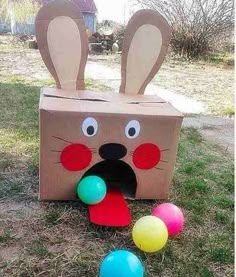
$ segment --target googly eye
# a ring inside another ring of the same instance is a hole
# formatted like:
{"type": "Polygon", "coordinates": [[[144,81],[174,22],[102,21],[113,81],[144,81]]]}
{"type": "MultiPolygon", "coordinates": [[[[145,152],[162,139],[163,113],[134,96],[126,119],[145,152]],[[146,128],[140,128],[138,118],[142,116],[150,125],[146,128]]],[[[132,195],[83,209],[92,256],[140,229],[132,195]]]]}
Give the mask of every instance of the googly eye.
{"type": "Polygon", "coordinates": [[[82,125],[82,130],[85,136],[90,137],[94,136],[97,132],[98,128],[98,124],[96,120],[97,119],[91,118],[93,117],[89,117],[85,119],[82,125]]]}
{"type": "Polygon", "coordinates": [[[140,131],[140,123],[136,120],[132,120],[126,125],[125,130],[125,134],[128,138],[133,139],[137,137],[139,135],[140,131]]]}

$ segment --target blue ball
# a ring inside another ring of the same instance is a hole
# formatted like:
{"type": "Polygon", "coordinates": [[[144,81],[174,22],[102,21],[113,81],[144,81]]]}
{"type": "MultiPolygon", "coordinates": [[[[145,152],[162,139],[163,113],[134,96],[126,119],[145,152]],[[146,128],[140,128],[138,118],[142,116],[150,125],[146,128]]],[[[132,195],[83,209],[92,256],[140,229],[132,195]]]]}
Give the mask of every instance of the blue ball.
{"type": "Polygon", "coordinates": [[[100,277],[143,277],[144,275],[144,271],[143,266],[141,262],[138,258],[137,256],[130,252],[125,250],[118,250],[112,252],[106,256],[102,262],[100,269],[100,277]]]}
{"type": "Polygon", "coordinates": [[[105,198],[107,190],[104,180],[97,176],[88,176],[84,178],[77,184],[77,192],[78,196],[81,200],[83,203],[91,205],[96,204],[100,202],[105,198]]]}

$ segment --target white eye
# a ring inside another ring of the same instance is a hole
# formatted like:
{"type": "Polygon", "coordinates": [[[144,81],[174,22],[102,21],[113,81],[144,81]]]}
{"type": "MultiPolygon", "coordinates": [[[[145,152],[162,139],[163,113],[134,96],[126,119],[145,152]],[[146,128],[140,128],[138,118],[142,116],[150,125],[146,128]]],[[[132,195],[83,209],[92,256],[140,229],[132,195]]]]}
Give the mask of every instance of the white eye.
{"type": "Polygon", "coordinates": [[[135,138],[139,135],[140,131],[140,123],[136,120],[132,120],[126,125],[125,129],[125,133],[127,137],[131,139],[135,138]]]}
{"type": "Polygon", "coordinates": [[[98,129],[98,125],[97,121],[93,118],[91,117],[89,117],[85,119],[82,125],[82,130],[85,136],[91,137],[95,135],[96,134],[98,129]]]}

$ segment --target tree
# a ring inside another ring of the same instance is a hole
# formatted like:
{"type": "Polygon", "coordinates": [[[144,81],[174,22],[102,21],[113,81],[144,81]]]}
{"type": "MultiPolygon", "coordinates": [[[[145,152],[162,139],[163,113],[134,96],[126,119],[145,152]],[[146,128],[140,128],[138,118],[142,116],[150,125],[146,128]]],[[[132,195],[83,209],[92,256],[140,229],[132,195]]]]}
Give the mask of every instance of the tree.
{"type": "Polygon", "coordinates": [[[234,0],[135,0],[135,2],[146,8],[157,10],[167,19],[172,29],[172,33],[171,46],[174,51],[182,55],[186,55],[189,57],[197,57],[200,55],[204,54],[212,48],[216,43],[219,37],[223,34],[225,35],[233,32],[234,24],[234,0]]]}
{"type": "Polygon", "coordinates": [[[4,20],[5,21],[10,19],[11,12],[13,11],[14,13],[15,20],[16,22],[21,23],[25,22],[29,17],[34,16],[35,16],[40,7],[41,6],[39,1],[31,0],[0,0],[0,18],[4,20]]]}
{"type": "Polygon", "coordinates": [[[4,22],[8,22],[10,19],[10,15],[8,10],[9,0],[0,0],[0,21],[4,22]]]}
{"type": "Polygon", "coordinates": [[[120,25],[119,23],[112,20],[104,20],[98,23],[97,24],[97,28],[98,32],[105,33],[103,32],[107,33],[105,32],[111,32],[111,33],[113,32],[115,28],[119,27],[120,25]]]}
{"type": "Polygon", "coordinates": [[[21,1],[15,0],[7,0],[10,1],[12,5],[14,10],[15,18],[16,22],[21,23],[23,23],[27,21],[30,17],[34,17],[37,13],[40,7],[40,3],[34,0],[25,0],[21,1]]]}

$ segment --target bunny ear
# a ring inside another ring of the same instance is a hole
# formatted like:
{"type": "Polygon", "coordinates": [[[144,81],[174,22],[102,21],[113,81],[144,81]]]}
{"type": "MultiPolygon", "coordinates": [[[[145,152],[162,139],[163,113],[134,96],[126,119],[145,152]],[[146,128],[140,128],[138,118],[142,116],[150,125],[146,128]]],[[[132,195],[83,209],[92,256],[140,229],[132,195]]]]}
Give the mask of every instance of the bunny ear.
{"type": "Polygon", "coordinates": [[[134,14],[130,20],[126,29],[123,47],[121,71],[121,77],[122,79],[120,89],[120,93],[135,94],[143,94],[146,87],[158,71],[164,59],[167,52],[171,34],[170,28],[167,22],[158,12],[150,10],[140,10],[134,14]]]}
{"type": "Polygon", "coordinates": [[[36,38],[41,55],[46,66],[55,80],[58,88],[67,89],[84,89],[84,73],[88,52],[88,40],[82,14],[77,6],[71,2],[66,0],[56,0],[49,3],[41,8],[36,18],[35,26],[36,30],[36,38]]]}

